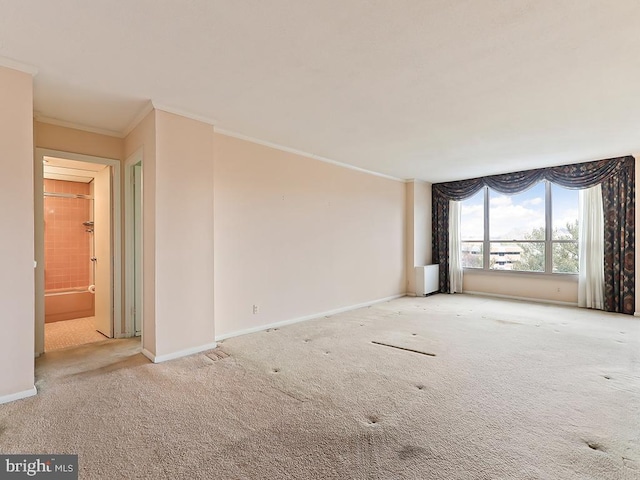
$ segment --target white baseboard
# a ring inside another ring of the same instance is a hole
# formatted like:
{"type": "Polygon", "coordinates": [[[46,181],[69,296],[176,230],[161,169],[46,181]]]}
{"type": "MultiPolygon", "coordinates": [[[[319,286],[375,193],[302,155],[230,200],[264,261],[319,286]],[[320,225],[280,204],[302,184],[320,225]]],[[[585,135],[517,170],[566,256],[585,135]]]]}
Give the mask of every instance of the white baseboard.
{"type": "Polygon", "coordinates": [[[7,403],[37,395],[37,391],[35,385],[33,387],[27,390],[8,395],[0,396],[0,404],[7,403]]]}
{"type": "Polygon", "coordinates": [[[271,328],[275,328],[289,325],[326,316],[333,315],[365,307],[403,297],[407,295],[406,293],[402,293],[380,299],[340,308],[296,318],[281,321],[233,332],[216,336],[216,341],[221,341],[229,338],[263,331],[271,328]]]}
{"type": "Polygon", "coordinates": [[[187,356],[214,349],[218,346],[216,342],[211,343],[207,344],[182,350],[167,354],[161,355],[155,355],[146,349],[142,349],[142,354],[149,359],[154,363],[160,363],[171,360],[187,356]]]}
{"type": "Polygon", "coordinates": [[[155,355],[146,349],[143,348],[141,351],[142,354],[150,360],[150,361],[155,363],[155,355]]]}
{"type": "Polygon", "coordinates": [[[535,302],[536,303],[541,303],[576,307],[579,305],[577,303],[535,298],[507,295],[490,293],[473,291],[467,291],[465,290],[461,293],[472,295],[498,298],[514,300],[535,302]]]}

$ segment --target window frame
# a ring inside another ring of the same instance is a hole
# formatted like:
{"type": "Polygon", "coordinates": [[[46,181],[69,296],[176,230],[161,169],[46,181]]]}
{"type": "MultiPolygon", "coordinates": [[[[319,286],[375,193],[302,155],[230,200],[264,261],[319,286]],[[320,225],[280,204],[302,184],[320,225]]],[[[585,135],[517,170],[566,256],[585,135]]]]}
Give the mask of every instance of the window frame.
{"type": "Polygon", "coordinates": [[[578,240],[557,239],[553,239],[552,183],[547,180],[541,180],[545,187],[545,240],[490,240],[490,188],[487,186],[482,187],[483,195],[483,211],[484,225],[483,239],[461,240],[461,244],[466,243],[482,243],[483,255],[483,267],[463,267],[464,272],[489,272],[501,274],[530,275],[573,276],[578,276],[580,272],[553,272],[553,250],[555,244],[569,243],[574,244],[578,247],[578,240]],[[524,243],[543,243],[545,252],[544,267],[544,271],[510,270],[490,269],[491,251],[491,243],[509,243],[513,244],[524,243]]]}

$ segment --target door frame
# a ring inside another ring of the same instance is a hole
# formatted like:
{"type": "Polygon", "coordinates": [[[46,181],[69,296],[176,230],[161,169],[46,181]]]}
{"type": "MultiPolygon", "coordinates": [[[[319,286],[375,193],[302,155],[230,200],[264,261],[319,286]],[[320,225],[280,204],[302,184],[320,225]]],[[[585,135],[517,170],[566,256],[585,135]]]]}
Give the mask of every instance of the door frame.
{"type": "MultiPolygon", "coordinates": [[[[124,295],[124,315],[126,336],[135,336],[135,325],[133,311],[135,304],[135,261],[136,255],[142,255],[142,252],[136,252],[135,238],[134,233],[136,230],[134,209],[135,209],[134,199],[133,182],[134,178],[133,171],[134,167],[139,163],[143,166],[143,148],[141,147],[125,160],[124,165],[124,217],[125,235],[124,240],[125,244],[124,253],[125,257],[124,268],[124,278],[125,282],[124,295]]],[[[141,336],[144,336],[144,331],[142,319],[144,314],[143,309],[143,305],[137,305],[140,311],[135,313],[140,317],[141,336]]],[[[141,223],[138,230],[143,239],[144,237],[144,229],[141,223]]],[[[143,278],[140,279],[140,286],[143,290],[143,278]]],[[[144,239],[142,243],[144,246],[144,239]]]]}
{"type": "Polygon", "coordinates": [[[111,195],[112,221],[112,260],[111,277],[112,299],[112,315],[114,338],[123,337],[122,318],[122,251],[121,192],[120,178],[121,172],[121,161],[114,159],[94,156],[37,147],[35,150],[34,161],[34,208],[35,226],[34,230],[35,276],[35,357],[44,353],[44,326],[45,322],[44,299],[44,195],[43,184],[44,180],[43,165],[44,157],[47,156],[103,165],[111,167],[112,188],[111,195]]]}

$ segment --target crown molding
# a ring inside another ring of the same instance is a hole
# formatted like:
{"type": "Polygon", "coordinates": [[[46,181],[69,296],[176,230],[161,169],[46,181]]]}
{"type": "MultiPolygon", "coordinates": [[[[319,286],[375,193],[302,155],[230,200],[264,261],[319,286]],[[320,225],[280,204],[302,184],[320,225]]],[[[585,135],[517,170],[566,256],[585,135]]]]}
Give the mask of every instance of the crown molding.
{"type": "Polygon", "coordinates": [[[37,75],[38,71],[37,67],[5,57],[0,56],[0,66],[19,71],[29,74],[33,76],[37,75]]]}
{"type": "Polygon", "coordinates": [[[156,102],[152,102],[154,109],[177,115],[208,124],[214,127],[214,132],[265,146],[279,150],[303,156],[341,167],[396,181],[404,182],[404,179],[402,179],[377,172],[372,171],[317,155],[307,152],[248,136],[237,132],[216,127],[215,125],[219,123],[217,120],[211,118],[198,115],[179,109],[160,104],[156,102]]]}
{"type": "Polygon", "coordinates": [[[207,117],[195,114],[181,109],[168,106],[156,103],[152,101],[152,106],[157,110],[191,119],[197,121],[213,126],[217,123],[217,120],[207,117]]]}
{"type": "Polygon", "coordinates": [[[404,182],[407,183],[412,183],[427,184],[431,184],[433,183],[425,180],[413,178],[410,179],[405,179],[404,182]]]}
{"type": "Polygon", "coordinates": [[[154,106],[152,101],[148,101],[139,111],[133,118],[126,128],[122,131],[121,136],[124,137],[128,136],[137,126],[149,113],[153,111],[154,106]]]}
{"type": "Polygon", "coordinates": [[[135,116],[126,128],[120,132],[83,125],[44,116],[34,111],[34,119],[39,122],[44,123],[120,138],[125,138],[153,109],[173,114],[211,125],[216,133],[294,154],[317,160],[340,167],[383,178],[404,183],[415,182],[422,182],[429,183],[422,180],[412,179],[404,179],[366,169],[318,155],[249,136],[231,130],[215,127],[217,121],[211,118],[198,115],[176,108],[167,106],[150,100],[135,116]]]}
{"type": "Polygon", "coordinates": [[[395,177],[348,164],[300,150],[288,147],[248,136],[232,131],[215,127],[213,132],[254,143],[279,150],[313,159],[327,163],[344,168],[391,180],[402,182],[406,180],[395,177]]]}
{"type": "Polygon", "coordinates": [[[34,118],[37,122],[74,129],[97,134],[119,138],[124,138],[124,136],[121,132],[84,125],[49,117],[40,114],[34,111],[34,118]]]}

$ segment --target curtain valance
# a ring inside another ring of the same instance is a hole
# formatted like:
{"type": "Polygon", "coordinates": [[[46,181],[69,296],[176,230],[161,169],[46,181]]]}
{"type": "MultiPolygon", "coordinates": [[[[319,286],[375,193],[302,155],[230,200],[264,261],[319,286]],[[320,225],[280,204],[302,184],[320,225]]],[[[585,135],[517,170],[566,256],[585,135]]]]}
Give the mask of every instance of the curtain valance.
{"type": "Polygon", "coordinates": [[[553,167],[522,171],[458,181],[433,184],[433,195],[441,196],[448,200],[460,201],[472,196],[485,186],[498,192],[511,195],[527,190],[543,180],[547,180],[551,182],[570,189],[582,189],[589,188],[602,183],[605,179],[617,174],[625,168],[634,163],[634,158],[632,156],[553,167]]]}

